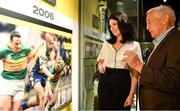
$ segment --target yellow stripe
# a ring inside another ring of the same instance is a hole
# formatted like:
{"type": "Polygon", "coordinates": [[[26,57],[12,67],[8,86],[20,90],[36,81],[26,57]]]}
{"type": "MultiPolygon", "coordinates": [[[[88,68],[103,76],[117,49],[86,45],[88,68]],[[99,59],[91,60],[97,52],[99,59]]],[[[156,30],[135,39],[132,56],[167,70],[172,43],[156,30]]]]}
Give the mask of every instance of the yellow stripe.
{"type": "Polygon", "coordinates": [[[64,48],[67,49],[71,50],[72,46],[72,44],[68,43],[64,43],[64,48]]]}
{"type": "Polygon", "coordinates": [[[67,104],[63,109],[59,110],[61,111],[71,111],[72,109],[72,103],[67,104]]]}
{"type": "Polygon", "coordinates": [[[4,65],[3,66],[4,70],[11,72],[20,71],[26,68],[27,63],[27,59],[24,59],[24,61],[18,62],[12,62],[12,59],[11,62],[6,60],[6,59],[3,61],[4,65]]]}
{"type": "Polygon", "coordinates": [[[12,64],[17,64],[27,60],[27,57],[22,58],[17,60],[14,60],[6,58],[5,61],[6,62],[12,64]]]}

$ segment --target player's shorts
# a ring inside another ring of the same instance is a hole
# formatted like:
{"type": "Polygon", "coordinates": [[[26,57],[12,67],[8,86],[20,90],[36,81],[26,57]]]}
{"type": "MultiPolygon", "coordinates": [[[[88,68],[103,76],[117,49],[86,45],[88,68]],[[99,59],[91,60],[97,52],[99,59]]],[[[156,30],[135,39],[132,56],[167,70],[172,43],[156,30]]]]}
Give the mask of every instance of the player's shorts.
{"type": "Polygon", "coordinates": [[[40,82],[43,87],[45,87],[47,79],[47,76],[45,74],[41,74],[37,73],[34,72],[32,77],[30,77],[30,82],[32,86],[33,86],[38,83],[40,82]]]}
{"type": "Polygon", "coordinates": [[[13,97],[13,101],[22,100],[24,96],[24,88],[25,86],[24,79],[20,80],[8,80],[4,79],[1,75],[0,77],[0,96],[11,96],[13,97]]]}

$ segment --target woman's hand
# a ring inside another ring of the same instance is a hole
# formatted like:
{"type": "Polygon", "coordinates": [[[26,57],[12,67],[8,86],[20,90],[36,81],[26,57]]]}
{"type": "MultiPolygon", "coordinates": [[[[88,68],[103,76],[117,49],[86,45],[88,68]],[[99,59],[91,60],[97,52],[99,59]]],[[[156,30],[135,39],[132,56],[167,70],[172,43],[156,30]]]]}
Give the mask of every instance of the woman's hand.
{"type": "Polygon", "coordinates": [[[105,72],[105,68],[104,59],[100,59],[98,63],[98,69],[101,74],[104,74],[105,72]]]}
{"type": "Polygon", "coordinates": [[[132,105],[133,104],[133,100],[134,94],[129,94],[127,98],[126,99],[125,104],[124,102],[124,107],[127,107],[132,105]]]}

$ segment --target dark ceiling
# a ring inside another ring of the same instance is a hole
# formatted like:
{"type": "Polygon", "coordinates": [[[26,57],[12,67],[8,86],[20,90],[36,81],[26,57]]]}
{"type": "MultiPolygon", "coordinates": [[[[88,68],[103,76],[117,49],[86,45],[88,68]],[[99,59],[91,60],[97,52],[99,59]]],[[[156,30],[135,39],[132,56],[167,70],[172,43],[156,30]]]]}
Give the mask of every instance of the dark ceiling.
{"type": "Polygon", "coordinates": [[[119,11],[124,11],[129,17],[132,16],[137,16],[137,5],[136,0],[107,0],[107,6],[111,12],[111,13],[119,11]]]}
{"type": "Polygon", "coordinates": [[[137,1],[139,1],[140,4],[139,5],[140,9],[139,7],[140,12],[144,13],[141,15],[144,15],[147,10],[151,8],[159,5],[162,4],[171,6],[174,10],[176,14],[177,20],[178,21],[180,22],[180,0],[111,0],[107,0],[107,6],[111,13],[119,11],[124,11],[127,15],[131,17],[132,16],[137,16],[137,1]]]}
{"type": "Polygon", "coordinates": [[[163,5],[167,5],[171,6],[174,11],[175,11],[177,19],[177,25],[180,26],[180,0],[166,0],[166,2],[163,2],[163,0],[142,0],[143,5],[142,5],[144,9],[144,13],[145,12],[149,9],[156,6],[163,4],[163,5]]]}
{"type": "MultiPolygon", "coordinates": [[[[162,4],[164,5],[168,5],[172,7],[172,9],[174,9],[176,16],[176,25],[179,26],[180,26],[180,0],[107,0],[107,7],[110,12],[111,13],[119,11],[124,11],[128,16],[132,22],[135,28],[139,27],[140,28],[136,29],[140,36],[139,36],[138,40],[141,41],[150,41],[153,39],[150,36],[149,32],[146,29],[146,24],[145,20],[146,16],[145,16],[146,11],[153,7],[158,6],[162,4]],[[137,25],[137,19],[139,19],[139,25],[137,25]],[[139,15],[139,17],[136,16],[139,15]],[[137,4],[138,3],[140,4],[137,4]]],[[[109,16],[109,13],[108,14],[109,16]]]]}

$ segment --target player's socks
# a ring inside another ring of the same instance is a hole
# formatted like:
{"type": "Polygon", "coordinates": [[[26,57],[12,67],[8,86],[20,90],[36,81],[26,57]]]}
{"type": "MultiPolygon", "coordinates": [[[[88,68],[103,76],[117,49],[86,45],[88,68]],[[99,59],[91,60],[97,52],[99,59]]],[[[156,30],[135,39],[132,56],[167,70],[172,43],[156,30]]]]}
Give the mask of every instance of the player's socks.
{"type": "Polygon", "coordinates": [[[28,100],[24,100],[26,101],[23,101],[22,106],[22,110],[24,110],[28,108],[28,100]]]}

